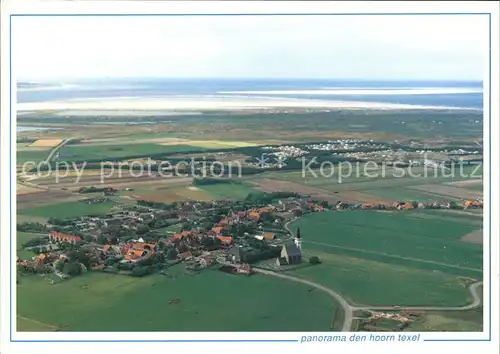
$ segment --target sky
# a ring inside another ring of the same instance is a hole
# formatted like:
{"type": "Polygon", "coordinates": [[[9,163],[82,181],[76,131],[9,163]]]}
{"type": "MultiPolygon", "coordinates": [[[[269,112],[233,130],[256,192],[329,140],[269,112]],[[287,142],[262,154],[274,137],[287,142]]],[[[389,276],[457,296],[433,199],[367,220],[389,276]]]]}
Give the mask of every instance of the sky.
{"type": "Polygon", "coordinates": [[[19,80],[33,80],[75,78],[162,77],[169,78],[305,78],[415,80],[419,79],[442,80],[482,80],[487,57],[488,35],[488,17],[478,15],[466,16],[455,15],[423,16],[324,16],[164,17],[16,17],[12,23],[12,58],[14,75],[19,80]]]}

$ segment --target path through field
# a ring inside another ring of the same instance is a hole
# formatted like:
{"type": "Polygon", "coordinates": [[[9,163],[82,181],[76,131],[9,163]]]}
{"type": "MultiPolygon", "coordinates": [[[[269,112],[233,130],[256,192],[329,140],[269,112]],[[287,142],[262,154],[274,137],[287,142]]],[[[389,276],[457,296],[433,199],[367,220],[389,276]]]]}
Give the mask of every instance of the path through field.
{"type": "Polygon", "coordinates": [[[481,305],[481,298],[478,292],[478,287],[482,285],[482,282],[478,282],[470,285],[469,290],[473,298],[473,302],[467,305],[460,307],[401,307],[396,305],[392,306],[355,306],[351,305],[338,293],[320,284],[304,279],[279,273],[272,271],[262,269],[254,268],[254,272],[277,277],[309,285],[327,293],[340,303],[339,304],[343,307],[345,314],[344,323],[342,327],[342,332],[351,331],[354,311],[359,310],[369,310],[392,311],[397,310],[420,311],[464,311],[473,309],[481,305]]]}
{"type": "Polygon", "coordinates": [[[314,287],[327,293],[338,301],[343,308],[345,313],[344,323],[342,329],[343,332],[350,331],[351,329],[353,317],[353,312],[354,308],[339,294],[332,290],[324,286],[317,283],[300,278],[282,274],[276,272],[260,269],[254,268],[254,271],[258,273],[264,274],[286,279],[297,282],[309,285],[314,287]]]}

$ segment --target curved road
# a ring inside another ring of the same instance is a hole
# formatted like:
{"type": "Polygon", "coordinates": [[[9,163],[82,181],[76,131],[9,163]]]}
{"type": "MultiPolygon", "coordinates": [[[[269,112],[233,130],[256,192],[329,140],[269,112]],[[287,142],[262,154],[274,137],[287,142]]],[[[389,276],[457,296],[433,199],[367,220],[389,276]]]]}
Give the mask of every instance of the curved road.
{"type": "Polygon", "coordinates": [[[256,273],[260,273],[286,279],[297,282],[309,285],[325,292],[336,299],[344,309],[345,315],[342,331],[350,331],[351,329],[353,317],[353,312],[354,308],[338,293],[320,284],[303,279],[290,276],[262,269],[255,268],[253,269],[256,273]]]}
{"type": "Polygon", "coordinates": [[[47,158],[44,162],[47,164],[49,164],[52,160],[55,154],[63,147],[71,141],[75,139],[73,138],[67,138],[66,140],[65,138],[62,142],[52,149],[47,158]]]}
{"type": "Polygon", "coordinates": [[[447,307],[431,306],[427,307],[395,306],[353,306],[353,310],[379,310],[383,311],[402,310],[417,311],[421,310],[434,311],[457,311],[470,310],[475,308],[481,305],[481,298],[478,292],[478,287],[483,285],[483,281],[471,284],[468,288],[472,296],[473,300],[470,304],[463,306],[453,307],[451,306],[447,307]]]}
{"type": "Polygon", "coordinates": [[[460,307],[415,307],[393,306],[352,306],[338,293],[320,284],[308,280],[258,268],[253,268],[254,272],[277,277],[309,285],[327,293],[338,301],[343,308],[345,313],[344,323],[342,329],[343,332],[347,331],[347,332],[351,331],[353,318],[353,314],[355,310],[371,310],[392,311],[397,310],[420,311],[461,311],[473,309],[481,305],[481,298],[478,293],[478,287],[484,283],[482,282],[478,282],[470,285],[469,290],[473,298],[473,302],[467,305],[460,307]]]}

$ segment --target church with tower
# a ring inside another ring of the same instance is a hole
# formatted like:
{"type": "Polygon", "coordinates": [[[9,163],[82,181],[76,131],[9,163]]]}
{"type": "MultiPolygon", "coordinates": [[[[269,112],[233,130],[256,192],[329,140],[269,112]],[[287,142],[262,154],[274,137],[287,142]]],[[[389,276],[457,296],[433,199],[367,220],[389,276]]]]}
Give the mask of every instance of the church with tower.
{"type": "Polygon", "coordinates": [[[300,232],[300,229],[297,229],[293,242],[290,242],[283,245],[280,256],[277,260],[277,265],[283,265],[300,264],[302,256],[301,250],[302,252],[302,240],[300,232]]]}

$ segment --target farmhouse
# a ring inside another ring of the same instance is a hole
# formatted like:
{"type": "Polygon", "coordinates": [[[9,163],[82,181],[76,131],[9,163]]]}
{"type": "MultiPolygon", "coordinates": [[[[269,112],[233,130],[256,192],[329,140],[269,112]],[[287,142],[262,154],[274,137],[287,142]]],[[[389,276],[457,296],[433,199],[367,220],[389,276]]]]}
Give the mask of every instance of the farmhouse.
{"type": "Polygon", "coordinates": [[[135,263],[136,262],[141,259],[147,257],[152,254],[152,253],[155,249],[156,244],[151,244],[143,242],[137,242],[132,244],[128,250],[124,253],[124,260],[135,263]]]}

